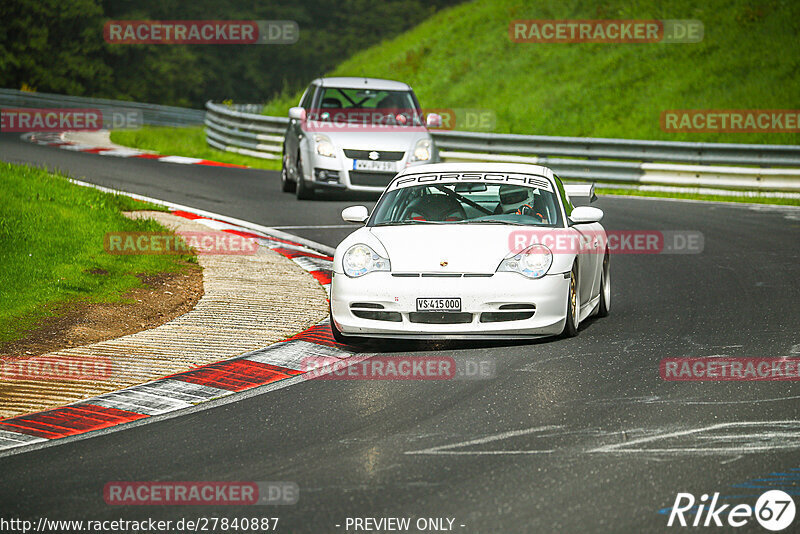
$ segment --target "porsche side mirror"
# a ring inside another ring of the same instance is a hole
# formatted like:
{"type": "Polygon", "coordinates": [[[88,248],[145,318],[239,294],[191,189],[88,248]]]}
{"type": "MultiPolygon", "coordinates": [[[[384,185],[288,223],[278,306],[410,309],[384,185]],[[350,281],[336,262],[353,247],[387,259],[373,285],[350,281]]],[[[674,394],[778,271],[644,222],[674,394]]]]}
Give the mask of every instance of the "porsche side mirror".
{"type": "Polygon", "coordinates": [[[345,222],[356,223],[364,223],[369,218],[369,214],[368,210],[365,206],[358,205],[345,208],[342,212],[342,218],[345,222]]]}
{"type": "Polygon", "coordinates": [[[587,206],[578,206],[580,207],[575,207],[569,217],[570,221],[574,224],[591,223],[595,223],[600,222],[604,214],[602,210],[598,208],[587,206]]]}

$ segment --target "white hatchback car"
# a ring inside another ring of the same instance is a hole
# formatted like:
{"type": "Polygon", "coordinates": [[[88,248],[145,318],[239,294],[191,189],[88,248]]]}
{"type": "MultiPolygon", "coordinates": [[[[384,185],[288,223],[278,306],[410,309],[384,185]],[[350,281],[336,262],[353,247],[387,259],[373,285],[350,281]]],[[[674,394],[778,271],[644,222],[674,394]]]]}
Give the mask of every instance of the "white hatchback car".
{"type": "Polygon", "coordinates": [[[560,334],[576,336],[579,323],[592,314],[607,315],[610,307],[610,265],[605,231],[599,222],[604,212],[591,206],[574,207],[569,195],[594,198],[592,185],[564,186],[549,168],[533,165],[488,163],[446,163],[407,168],[392,180],[370,216],[364,206],[351,206],[341,213],[345,221],[367,224],[344,239],[335,252],[330,300],[332,333],[338,341],[345,343],[369,337],[440,339],[536,337],[560,334]]]}
{"type": "Polygon", "coordinates": [[[283,192],[295,191],[298,199],[311,199],[316,190],[329,189],[381,192],[398,172],[411,166],[438,162],[438,152],[427,128],[441,126],[441,117],[433,112],[425,116],[411,87],[401,82],[369,78],[340,77],[315,79],[310,85],[302,97],[298,106],[289,110],[290,121],[284,137],[281,179],[283,192]]]}

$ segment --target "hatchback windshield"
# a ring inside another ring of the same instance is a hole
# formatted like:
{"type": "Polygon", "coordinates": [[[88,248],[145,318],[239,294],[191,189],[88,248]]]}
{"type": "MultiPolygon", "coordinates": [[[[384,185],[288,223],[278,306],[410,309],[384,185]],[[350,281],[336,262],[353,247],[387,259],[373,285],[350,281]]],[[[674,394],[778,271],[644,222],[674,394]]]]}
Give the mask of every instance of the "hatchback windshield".
{"type": "Polygon", "coordinates": [[[319,108],[310,111],[309,116],[312,120],[318,120],[345,123],[373,123],[384,124],[388,122],[397,126],[410,126],[421,125],[422,116],[411,91],[400,91],[347,88],[324,88],[319,101],[319,108]]]}
{"type": "Polygon", "coordinates": [[[324,88],[320,102],[320,108],[351,109],[416,109],[415,102],[410,91],[400,91],[347,88],[324,88]]]}
{"type": "Polygon", "coordinates": [[[474,182],[461,182],[411,186],[392,190],[383,196],[376,207],[370,226],[404,225],[411,224],[504,224],[561,227],[561,217],[557,199],[554,193],[540,188],[508,184],[490,184],[474,182]]]}

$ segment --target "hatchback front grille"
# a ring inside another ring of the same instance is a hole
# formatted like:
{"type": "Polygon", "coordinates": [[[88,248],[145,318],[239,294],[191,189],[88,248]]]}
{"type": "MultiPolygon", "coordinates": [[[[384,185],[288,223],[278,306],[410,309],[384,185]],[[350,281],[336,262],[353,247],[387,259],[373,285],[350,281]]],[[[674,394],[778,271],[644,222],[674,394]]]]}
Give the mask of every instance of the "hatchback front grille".
{"type": "Polygon", "coordinates": [[[375,161],[400,161],[404,157],[405,153],[401,151],[389,151],[344,149],[345,157],[352,159],[366,160],[371,159],[369,156],[373,151],[379,155],[375,161]]]}
{"type": "Polygon", "coordinates": [[[358,171],[353,170],[349,171],[350,181],[352,185],[379,187],[384,187],[388,185],[396,175],[396,173],[376,172],[358,171]]]}

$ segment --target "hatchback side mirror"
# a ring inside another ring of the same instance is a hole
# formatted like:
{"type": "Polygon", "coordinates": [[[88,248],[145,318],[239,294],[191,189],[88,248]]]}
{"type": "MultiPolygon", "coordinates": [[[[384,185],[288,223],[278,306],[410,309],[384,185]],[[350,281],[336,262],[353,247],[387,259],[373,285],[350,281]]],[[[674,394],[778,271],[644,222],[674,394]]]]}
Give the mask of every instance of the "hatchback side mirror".
{"type": "Polygon", "coordinates": [[[439,114],[433,113],[429,113],[426,117],[426,126],[430,128],[440,128],[442,125],[442,118],[439,114]]]}
{"type": "Polygon", "coordinates": [[[342,218],[345,222],[356,223],[364,223],[369,218],[369,214],[368,210],[365,206],[358,205],[345,208],[342,212],[342,218]]]}
{"type": "Polygon", "coordinates": [[[297,106],[299,107],[293,107],[289,109],[289,118],[291,119],[303,121],[306,119],[306,112],[304,108],[297,106]]]}

